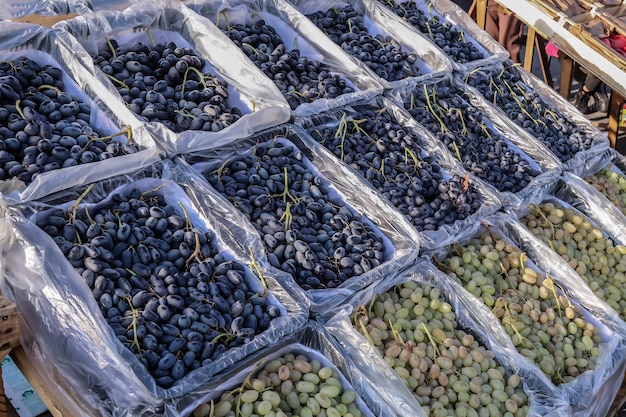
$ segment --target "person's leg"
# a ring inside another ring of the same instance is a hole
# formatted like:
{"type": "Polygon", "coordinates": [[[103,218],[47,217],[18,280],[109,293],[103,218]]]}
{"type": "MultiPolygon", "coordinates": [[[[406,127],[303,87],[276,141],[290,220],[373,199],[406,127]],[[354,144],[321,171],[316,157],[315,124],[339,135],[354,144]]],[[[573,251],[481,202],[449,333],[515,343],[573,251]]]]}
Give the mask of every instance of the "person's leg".
{"type": "Polygon", "coordinates": [[[498,4],[492,0],[487,0],[487,7],[485,25],[485,31],[497,42],[499,42],[499,26],[498,17],[499,19],[498,10],[498,4]]]}
{"type": "Polygon", "coordinates": [[[499,13],[499,19],[500,29],[498,42],[502,44],[509,53],[511,59],[516,63],[521,62],[520,52],[521,48],[524,25],[518,18],[511,14],[499,13]]]}

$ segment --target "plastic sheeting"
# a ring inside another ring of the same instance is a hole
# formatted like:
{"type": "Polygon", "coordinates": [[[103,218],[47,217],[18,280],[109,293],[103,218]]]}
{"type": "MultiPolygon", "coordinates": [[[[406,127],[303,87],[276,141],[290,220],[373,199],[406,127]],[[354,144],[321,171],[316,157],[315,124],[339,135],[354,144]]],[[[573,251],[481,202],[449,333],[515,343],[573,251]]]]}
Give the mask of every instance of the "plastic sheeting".
{"type": "Polygon", "coordinates": [[[415,54],[419,60],[415,63],[420,67],[421,74],[401,80],[390,82],[379,77],[371,71],[373,77],[381,83],[387,89],[399,87],[410,81],[423,81],[433,76],[440,75],[451,71],[452,67],[449,58],[432,43],[401,22],[400,18],[395,15],[381,13],[382,5],[362,2],[361,0],[323,0],[314,2],[303,0],[296,0],[289,2],[285,0],[274,0],[279,8],[287,14],[300,33],[305,34],[307,38],[313,41],[318,49],[330,51],[335,56],[343,55],[365,67],[364,63],[348,55],[343,49],[324,34],[306,15],[335,8],[340,8],[346,5],[351,5],[360,14],[364,16],[364,24],[372,36],[378,34],[390,36],[398,42],[406,52],[415,54]]]}
{"type": "MultiPolygon", "coordinates": [[[[426,81],[395,90],[389,97],[395,100],[404,108],[410,103],[412,94],[419,88],[450,85],[465,93],[459,97],[464,103],[482,113],[482,121],[491,136],[498,135],[506,142],[510,149],[519,154],[522,159],[528,162],[531,168],[540,171],[539,175],[535,176],[525,188],[515,193],[504,191],[500,191],[493,185],[483,181],[486,186],[501,199],[503,206],[524,206],[535,188],[545,186],[554,182],[561,172],[561,164],[541,142],[511,126],[507,119],[499,112],[485,105],[484,98],[478,94],[473,94],[466,84],[451,75],[447,75],[440,78],[432,78],[426,81]]],[[[424,149],[441,148],[440,154],[445,158],[445,165],[458,167],[457,170],[467,170],[455,155],[442,142],[435,137],[432,131],[434,141],[423,135],[424,149]]],[[[445,98],[438,101],[448,102],[445,98]]]]}
{"type": "Polygon", "coordinates": [[[280,340],[274,345],[265,349],[253,363],[249,360],[241,363],[233,372],[229,373],[230,377],[225,382],[220,380],[220,384],[214,384],[208,395],[195,401],[182,410],[181,415],[190,415],[197,406],[218,398],[223,392],[240,386],[245,377],[257,368],[257,372],[263,364],[289,353],[297,355],[302,354],[311,360],[318,360],[323,366],[327,366],[337,369],[344,389],[354,389],[357,394],[357,403],[363,416],[396,417],[403,417],[407,414],[397,414],[392,412],[383,398],[378,393],[378,384],[371,385],[362,375],[360,371],[353,363],[333,337],[322,325],[315,321],[309,321],[305,326],[293,334],[280,340]]]}
{"type": "MultiPolygon", "coordinates": [[[[442,24],[449,24],[458,29],[464,33],[465,40],[471,42],[485,57],[464,63],[457,62],[450,57],[451,64],[453,71],[461,73],[466,73],[478,67],[490,65],[505,61],[509,57],[509,53],[485,31],[481,29],[471,17],[462,9],[453,2],[449,0],[395,0],[394,2],[398,4],[403,4],[411,2],[427,16],[434,18],[438,18],[442,24]]],[[[388,12],[394,13],[390,9],[380,13],[386,17],[388,12]]],[[[419,32],[419,28],[414,28],[411,24],[405,21],[410,27],[419,32]]],[[[381,0],[363,0],[367,2],[375,2],[381,0]]],[[[423,34],[426,38],[430,40],[427,34],[423,34]]]]}
{"type": "MultiPolygon", "coordinates": [[[[331,201],[341,206],[345,205],[363,217],[364,222],[370,223],[374,231],[385,240],[386,261],[361,275],[350,278],[336,288],[303,290],[292,278],[282,284],[292,289],[308,300],[310,311],[316,314],[344,302],[355,292],[372,283],[394,274],[414,261],[418,254],[421,238],[413,227],[401,217],[387,216],[394,210],[386,202],[378,198],[373,191],[362,184],[356,175],[346,168],[337,164],[333,157],[305,139],[306,133],[296,126],[290,125],[283,125],[216,150],[186,155],[187,162],[196,173],[203,175],[220,167],[225,161],[234,160],[238,156],[250,151],[258,144],[278,140],[296,147],[304,154],[303,162],[310,170],[318,175],[328,190],[331,201]]],[[[223,198],[221,204],[231,210],[231,215],[237,218],[238,224],[245,224],[254,229],[247,217],[237,211],[227,199],[223,198]]]]}
{"type": "MultiPolygon", "coordinates": [[[[263,2],[251,0],[233,1],[190,0],[185,3],[188,7],[217,24],[223,30],[227,30],[227,25],[236,24],[250,24],[258,19],[263,19],[267,25],[271,26],[281,38],[287,50],[298,49],[302,57],[321,62],[329,68],[331,74],[341,76],[347,80],[347,84],[356,90],[352,93],[345,94],[333,99],[318,99],[312,102],[300,104],[297,108],[292,111],[292,115],[301,115],[312,114],[342,105],[353,100],[370,97],[382,92],[383,88],[369,69],[352,61],[344,56],[336,56],[330,51],[316,48],[310,36],[297,30],[297,23],[286,12],[279,10],[272,1],[263,2]]],[[[249,60],[249,65],[254,66],[253,62],[249,60]]]]}
{"type": "Polygon", "coordinates": [[[387,398],[397,398],[392,407],[407,410],[404,415],[424,415],[423,411],[404,383],[390,366],[382,360],[376,351],[363,336],[352,327],[350,316],[361,306],[367,306],[375,295],[388,291],[394,286],[409,281],[415,281],[420,285],[439,288],[442,296],[451,304],[459,328],[468,329],[480,343],[494,353],[496,362],[503,366],[508,372],[519,374],[523,382],[524,390],[529,400],[529,410],[528,417],[555,417],[568,416],[569,407],[559,391],[544,382],[536,369],[518,358],[519,354],[509,346],[501,344],[501,338],[507,336],[496,321],[492,319],[490,310],[482,305],[462,287],[438,271],[434,265],[424,259],[419,259],[414,266],[402,273],[371,286],[356,294],[344,309],[333,309],[323,316],[325,326],[334,334],[341,335],[338,341],[348,353],[361,372],[368,377],[380,381],[380,375],[384,375],[389,382],[385,385],[379,384],[381,395],[387,398]]]}
{"type": "MultiPolygon", "coordinates": [[[[66,47],[53,30],[34,25],[6,22],[0,22],[0,48],[2,59],[8,60],[26,56],[42,64],[54,65],[62,70],[65,91],[78,97],[91,108],[90,126],[105,135],[117,133],[128,124],[125,119],[117,117],[113,110],[100,100],[95,92],[87,87],[91,80],[76,67],[76,61],[72,50],[66,47]]],[[[142,150],[134,154],[125,155],[93,163],[60,169],[40,174],[34,181],[27,185],[17,180],[0,181],[0,192],[6,203],[12,204],[37,199],[60,190],[99,180],[115,174],[121,174],[159,161],[160,157],[156,144],[150,135],[140,126],[133,126],[132,137],[142,150]]],[[[124,143],[124,136],[114,138],[124,143]]]]}
{"type": "MultiPolygon", "coordinates": [[[[600,131],[581,113],[570,103],[562,97],[553,89],[540,80],[533,74],[518,66],[513,67],[512,61],[507,61],[504,66],[500,65],[478,68],[462,77],[466,80],[476,72],[487,78],[499,73],[502,69],[507,67],[519,73],[524,83],[520,87],[526,91],[533,91],[558,114],[581,129],[582,136],[591,139],[591,144],[589,148],[578,152],[569,160],[563,164],[563,170],[578,174],[589,165],[593,165],[609,147],[609,140],[605,133],[600,131]]],[[[475,105],[483,107],[487,103],[492,108],[496,107],[497,111],[502,111],[491,103],[484,100],[482,104],[476,101],[475,105]]],[[[467,90],[478,96],[482,96],[478,90],[468,85],[467,90]]],[[[523,132],[520,137],[527,135],[520,126],[513,122],[515,128],[523,132]]]]}
{"type": "Polygon", "coordinates": [[[558,386],[564,400],[571,405],[570,416],[606,415],[611,404],[606,399],[614,397],[620,387],[626,367],[626,361],[624,341],[625,323],[613,309],[591,291],[584,281],[571,267],[544,243],[537,238],[521,223],[511,215],[500,213],[489,218],[487,222],[496,233],[511,241],[530,258],[537,267],[559,283],[570,299],[574,300],[590,313],[595,325],[604,328],[600,355],[594,371],[584,373],[572,381],[558,386]]]}
{"type": "MultiPolygon", "coordinates": [[[[105,320],[90,290],[59,249],[54,241],[31,221],[51,207],[67,207],[84,193],[85,188],[68,191],[52,197],[46,203],[33,203],[11,208],[1,220],[0,236],[2,255],[0,267],[3,272],[0,287],[4,295],[16,303],[28,338],[23,344],[31,362],[71,404],[102,416],[177,416],[176,405],[190,395],[206,394],[203,387],[223,371],[282,337],[295,332],[304,325],[308,314],[305,302],[278,284],[280,272],[268,269],[255,246],[243,247],[250,239],[251,232],[230,221],[229,212],[214,204],[215,193],[192,179],[187,180],[173,162],[165,161],[162,173],[157,169],[141,170],[129,175],[116,177],[96,184],[80,204],[94,203],[128,187],[137,187],[144,191],[159,189],[169,203],[177,207],[179,201],[184,203],[197,228],[215,231],[218,245],[227,258],[249,265],[252,254],[260,267],[274,303],[284,314],[270,322],[270,327],[247,344],[228,350],[214,361],[189,373],[169,389],[159,388],[140,361],[119,342],[105,320]]],[[[261,285],[255,275],[249,277],[261,285]]]]}
{"type": "Polygon", "coordinates": [[[192,47],[206,61],[203,70],[221,78],[228,83],[229,105],[238,107],[243,114],[240,119],[218,132],[194,131],[189,130],[177,133],[157,122],[146,122],[146,127],[166,152],[174,154],[220,146],[234,140],[248,136],[266,128],[280,124],[289,120],[290,110],[284,98],[273,83],[258,70],[232,42],[210,21],[196,14],[179,2],[158,0],[134,5],[120,12],[101,11],[57,23],[55,29],[75,54],[77,59],[92,76],[95,86],[110,106],[132,117],[136,125],[144,122],[127,109],[115,86],[93,62],[92,55],[105,45],[106,37],[115,39],[121,47],[140,42],[149,45],[153,39],[156,43],[175,41],[179,47],[192,47]]]}
{"type": "MultiPolygon", "coordinates": [[[[450,178],[454,173],[464,177],[467,171],[455,164],[450,164],[450,159],[445,156],[446,150],[437,145],[437,140],[424,128],[408,115],[406,111],[387,98],[380,96],[370,100],[355,102],[348,106],[308,117],[294,119],[294,123],[306,130],[338,126],[343,117],[347,118],[352,117],[356,120],[362,119],[361,109],[382,109],[391,113],[398,123],[408,131],[414,132],[421,141],[422,157],[427,155],[432,156],[445,171],[446,179],[450,178]]],[[[471,181],[482,199],[482,205],[478,210],[464,219],[451,224],[442,226],[435,230],[425,230],[421,232],[421,249],[431,249],[443,246],[464,235],[470,225],[500,209],[502,203],[499,196],[486,186],[484,182],[470,175],[471,181]]],[[[360,188],[371,190],[370,192],[379,195],[381,199],[385,199],[378,191],[373,189],[370,182],[360,173],[355,173],[361,183],[360,188]]],[[[316,143],[318,148],[324,148],[312,137],[307,132],[306,139],[311,144],[316,143]]],[[[392,217],[399,218],[403,215],[394,208],[392,217]]],[[[347,167],[345,169],[353,172],[352,168],[347,167]]]]}

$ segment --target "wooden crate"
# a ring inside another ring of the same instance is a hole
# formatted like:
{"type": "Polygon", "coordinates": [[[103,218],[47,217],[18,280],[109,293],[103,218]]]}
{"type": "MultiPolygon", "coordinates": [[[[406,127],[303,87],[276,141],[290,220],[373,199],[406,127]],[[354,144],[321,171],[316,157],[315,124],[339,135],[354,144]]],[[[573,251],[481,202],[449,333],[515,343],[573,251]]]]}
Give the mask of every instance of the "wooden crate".
{"type": "Polygon", "coordinates": [[[12,302],[4,297],[0,296],[0,360],[4,358],[11,350],[19,345],[19,323],[16,305],[12,302]]]}

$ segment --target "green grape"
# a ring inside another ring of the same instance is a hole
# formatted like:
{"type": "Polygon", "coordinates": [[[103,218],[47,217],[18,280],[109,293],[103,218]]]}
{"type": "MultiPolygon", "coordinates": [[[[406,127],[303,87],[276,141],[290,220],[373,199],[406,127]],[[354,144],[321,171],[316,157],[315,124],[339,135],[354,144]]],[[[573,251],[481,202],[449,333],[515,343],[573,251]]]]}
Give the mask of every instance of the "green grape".
{"type": "Polygon", "coordinates": [[[470,416],[489,415],[495,411],[497,416],[507,413],[506,401],[512,400],[517,408],[516,416],[526,416],[528,411],[528,400],[521,387],[519,376],[514,374],[509,375],[501,365],[496,362],[493,352],[482,345],[470,334],[458,327],[455,313],[438,288],[407,281],[377,296],[359,310],[352,318],[355,329],[365,336],[383,358],[405,382],[427,415],[434,416],[470,416]],[[411,327],[397,326],[399,321],[408,323],[411,327]],[[409,310],[406,318],[403,308],[409,310]],[[396,316],[400,310],[402,318],[396,316]],[[493,398],[494,392],[499,399],[493,398]]]}
{"type": "Polygon", "coordinates": [[[592,355],[592,348],[597,347],[600,340],[599,331],[594,325],[586,321],[581,308],[573,305],[557,283],[544,273],[529,267],[527,255],[515,246],[503,239],[499,239],[489,230],[471,239],[466,246],[455,245],[449,255],[437,264],[440,270],[465,287],[477,287],[482,291],[478,297],[486,305],[492,307],[493,314],[497,317],[520,354],[535,362],[551,379],[555,385],[571,381],[580,374],[595,367],[597,356],[592,355]],[[584,368],[573,365],[566,365],[563,360],[557,362],[554,357],[568,356],[588,358],[584,368]],[[484,264],[486,258],[498,266],[483,272],[473,270],[472,260],[477,260],[484,264]],[[473,272],[469,280],[454,273],[453,266],[458,265],[473,272]],[[589,339],[590,346],[575,349],[575,342],[589,339]]]}

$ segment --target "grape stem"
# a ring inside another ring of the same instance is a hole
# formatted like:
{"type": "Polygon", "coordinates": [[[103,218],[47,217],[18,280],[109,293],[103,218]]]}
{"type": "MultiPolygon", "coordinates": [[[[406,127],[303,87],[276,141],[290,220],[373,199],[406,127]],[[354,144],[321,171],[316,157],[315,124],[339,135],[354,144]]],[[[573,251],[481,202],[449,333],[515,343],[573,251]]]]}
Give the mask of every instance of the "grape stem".
{"type": "Polygon", "coordinates": [[[436,357],[440,356],[440,353],[436,342],[433,338],[429,330],[425,324],[424,322],[421,322],[422,327],[428,338],[430,342],[433,347],[433,360],[436,360],[436,357]]]}
{"type": "Polygon", "coordinates": [[[37,88],[38,91],[46,90],[48,90],[46,89],[53,90],[58,94],[62,94],[62,91],[58,88],[52,85],[44,84],[43,84],[38,87],[37,88]]]}
{"type": "Polygon", "coordinates": [[[111,51],[113,58],[113,60],[117,59],[117,54],[115,48],[114,48],[110,39],[108,36],[105,36],[105,38],[107,45],[111,51]]]}
{"type": "Polygon", "coordinates": [[[260,279],[262,286],[263,291],[261,295],[262,297],[266,297],[268,294],[268,289],[266,281],[264,276],[256,260],[252,247],[250,245],[249,250],[251,260],[250,265],[251,271],[260,279]]]}
{"type": "Polygon", "coordinates": [[[130,346],[135,346],[139,354],[142,354],[140,345],[137,334],[137,320],[140,312],[136,309],[132,303],[132,298],[128,295],[127,300],[128,304],[131,310],[132,322],[127,329],[128,331],[130,327],[132,327],[133,333],[133,340],[130,346]]]}
{"type": "MultiPolygon", "coordinates": [[[[86,189],[75,201],[70,207],[68,211],[70,211],[70,217],[73,223],[76,220],[77,210],[80,203],[92,189],[94,186],[94,184],[90,184],[86,189]]],[[[87,211],[86,207],[85,210],[87,211]]]]}
{"type": "Polygon", "coordinates": [[[427,105],[431,114],[438,120],[442,132],[448,132],[448,130],[445,125],[444,123],[435,112],[432,106],[431,100],[429,95],[428,92],[426,85],[423,86],[427,104],[427,105]]]}

